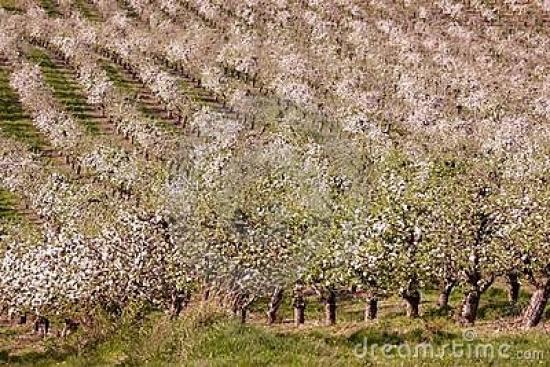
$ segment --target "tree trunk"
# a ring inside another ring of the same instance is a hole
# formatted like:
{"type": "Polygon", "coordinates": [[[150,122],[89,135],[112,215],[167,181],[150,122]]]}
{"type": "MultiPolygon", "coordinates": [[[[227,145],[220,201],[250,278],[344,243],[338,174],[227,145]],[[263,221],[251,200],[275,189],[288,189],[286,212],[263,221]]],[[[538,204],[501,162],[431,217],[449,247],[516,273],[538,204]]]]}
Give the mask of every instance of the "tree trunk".
{"type": "Polygon", "coordinates": [[[542,319],[546,305],[550,296],[550,278],[541,286],[537,287],[531,298],[530,302],[528,306],[523,315],[523,323],[524,327],[529,328],[535,327],[539,324],[542,319]]]}
{"type": "Polygon", "coordinates": [[[514,271],[507,274],[508,292],[508,296],[509,302],[513,305],[517,304],[519,296],[520,289],[520,285],[518,277],[518,274],[514,271]]]}
{"type": "Polygon", "coordinates": [[[247,313],[249,308],[256,298],[247,294],[239,293],[234,296],[234,298],[232,306],[234,315],[236,316],[238,315],[242,324],[246,323],[247,313]]]}
{"type": "Polygon", "coordinates": [[[421,295],[419,291],[417,290],[409,290],[404,293],[402,297],[406,301],[407,307],[407,316],[411,318],[415,318],[419,316],[419,308],[421,299],[421,295]]]}
{"type": "Polygon", "coordinates": [[[365,314],[365,321],[374,320],[377,318],[378,310],[378,298],[375,296],[369,296],[366,301],[365,314]]]}
{"type": "Polygon", "coordinates": [[[64,321],[64,327],[62,331],[61,332],[61,337],[66,337],[78,329],[79,324],[75,321],[69,318],[65,318],[64,321]]]}
{"type": "Polygon", "coordinates": [[[439,295],[438,302],[437,304],[440,309],[444,309],[449,307],[449,301],[450,295],[456,284],[456,281],[447,281],[444,286],[439,295]]]}
{"type": "Polygon", "coordinates": [[[334,325],[336,322],[336,295],[333,289],[327,289],[327,294],[325,298],[325,321],[326,325],[334,325]]]}
{"type": "Polygon", "coordinates": [[[480,293],[476,290],[472,290],[467,293],[464,298],[461,309],[460,318],[460,322],[465,325],[474,325],[475,321],[476,321],[480,298],[480,293]]]}
{"type": "Polygon", "coordinates": [[[299,326],[305,323],[305,300],[301,291],[297,291],[299,292],[295,292],[293,300],[294,314],[294,321],[296,326],[299,326]]]}
{"type": "Polygon", "coordinates": [[[208,287],[204,290],[203,295],[203,301],[208,301],[210,299],[210,295],[211,289],[208,287]]]}
{"type": "Polygon", "coordinates": [[[26,324],[27,320],[27,316],[26,313],[19,315],[19,317],[18,324],[21,325],[26,324]]]}
{"type": "Polygon", "coordinates": [[[176,319],[181,313],[187,304],[188,300],[188,296],[186,292],[184,291],[174,290],[172,293],[171,297],[170,318],[172,320],[176,319]]]}
{"type": "Polygon", "coordinates": [[[305,306],[298,306],[294,308],[294,315],[295,325],[298,326],[303,325],[305,322],[305,306]]]}
{"type": "Polygon", "coordinates": [[[271,297],[267,314],[268,318],[268,324],[272,324],[276,322],[277,314],[283,299],[283,292],[284,292],[283,288],[279,287],[276,287],[271,297]]]}
{"type": "Polygon", "coordinates": [[[238,294],[234,293],[230,295],[230,302],[232,314],[233,314],[236,318],[239,313],[240,307],[239,307],[241,300],[241,296],[238,294]]]}
{"type": "Polygon", "coordinates": [[[38,316],[34,324],[34,332],[38,334],[42,337],[43,337],[47,336],[49,332],[50,324],[49,320],[45,317],[41,316],[38,316]]]}

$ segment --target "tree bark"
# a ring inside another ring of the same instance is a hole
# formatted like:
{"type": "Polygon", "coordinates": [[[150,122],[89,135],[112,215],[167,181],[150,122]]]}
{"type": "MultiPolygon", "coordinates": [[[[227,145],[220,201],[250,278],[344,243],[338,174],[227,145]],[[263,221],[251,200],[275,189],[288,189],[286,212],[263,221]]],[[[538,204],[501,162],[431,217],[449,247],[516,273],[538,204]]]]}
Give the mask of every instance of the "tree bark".
{"type": "Polygon", "coordinates": [[[333,289],[329,289],[327,290],[327,294],[325,297],[325,322],[328,326],[336,324],[336,295],[333,289]]]}
{"type": "Polygon", "coordinates": [[[61,337],[66,337],[78,329],[79,324],[75,321],[69,318],[65,318],[64,321],[64,327],[62,331],[61,332],[61,337]]]}
{"type": "Polygon", "coordinates": [[[411,318],[415,318],[419,316],[419,308],[421,299],[421,295],[419,291],[417,290],[409,290],[405,292],[404,292],[402,296],[405,301],[406,301],[407,307],[407,316],[411,318]]]}
{"type": "Polygon", "coordinates": [[[467,293],[464,298],[461,309],[460,318],[460,322],[465,325],[474,325],[475,321],[476,321],[480,298],[480,293],[476,290],[472,290],[467,293]]]}
{"type": "Polygon", "coordinates": [[[303,306],[296,306],[294,309],[294,315],[295,325],[298,326],[303,325],[305,322],[305,305],[301,305],[303,306]]]}
{"type": "Polygon", "coordinates": [[[179,290],[174,290],[171,296],[170,319],[172,320],[176,319],[180,315],[182,311],[186,306],[188,302],[188,296],[187,292],[179,290]]]}
{"type": "Polygon", "coordinates": [[[507,274],[508,292],[508,296],[509,302],[513,305],[517,304],[519,298],[520,288],[519,278],[517,272],[513,271],[514,272],[510,272],[507,274]]]}
{"type": "Polygon", "coordinates": [[[447,308],[449,305],[449,301],[450,295],[456,284],[456,281],[452,280],[446,282],[444,286],[439,295],[437,306],[441,309],[447,308]]]}
{"type": "Polygon", "coordinates": [[[375,296],[369,296],[366,301],[365,314],[365,321],[374,320],[377,318],[378,310],[378,298],[375,296]]]}
{"type": "Polygon", "coordinates": [[[38,334],[42,337],[44,337],[49,334],[50,322],[47,318],[42,316],[38,316],[34,324],[34,332],[38,334]]]}
{"type": "Polygon", "coordinates": [[[234,293],[230,295],[230,300],[231,310],[233,314],[235,317],[239,314],[240,306],[241,299],[242,299],[240,294],[234,293]]]}
{"type": "Polygon", "coordinates": [[[529,304],[523,315],[523,326],[526,328],[530,328],[534,327],[538,325],[542,319],[546,305],[550,296],[550,279],[547,279],[543,285],[539,285],[536,289],[532,296],[529,304]]]}
{"type": "Polygon", "coordinates": [[[203,301],[208,301],[210,298],[210,294],[211,290],[208,286],[207,289],[206,287],[203,293],[203,296],[202,297],[203,301]]]}
{"type": "Polygon", "coordinates": [[[282,303],[284,290],[280,287],[276,287],[272,294],[270,302],[268,312],[267,310],[268,323],[271,324],[275,323],[277,318],[277,313],[282,303]]]}
{"type": "Polygon", "coordinates": [[[237,294],[234,304],[234,313],[240,317],[240,321],[242,324],[246,323],[248,309],[251,306],[255,299],[255,297],[247,294],[237,294]]]}
{"type": "Polygon", "coordinates": [[[293,296],[294,318],[294,322],[296,326],[299,326],[304,324],[305,320],[305,307],[306,305],[305,300],[301,291],[302,290],[295,290],[294,297],[293,296]]]}
{"type": "Polygon", "coordinates": [[[467,282],[470,288],[465,295],[462,303],[460,313],[458,317],[459,322],[464,325],[474,325],[476,320],[481,296],[493,283],[496,278],[494,274],[490,275],[488,278],[484,279],[478,270],[473,270],[468,273],[468,280],[467,282]]]}

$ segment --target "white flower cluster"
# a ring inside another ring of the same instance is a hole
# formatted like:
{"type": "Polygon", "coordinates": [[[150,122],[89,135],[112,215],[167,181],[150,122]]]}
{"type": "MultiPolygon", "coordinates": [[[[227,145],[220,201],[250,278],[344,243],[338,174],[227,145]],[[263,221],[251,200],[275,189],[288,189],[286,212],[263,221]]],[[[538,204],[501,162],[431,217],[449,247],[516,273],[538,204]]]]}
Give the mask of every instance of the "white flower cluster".
{"type": "Polygon", "coordinates": [[[39,313],[70,312],[76,308],[82,309],[91,308],[98,304],[116,304],[122,306],[132,301],[146,301],[165,306],[169,303],[171,293],[176,289],[176,279],[185,279],[182,269],[178,269],[179,260],[171,245],[165,241],[165,231],[156,218],[140,218],[136,214],[120,211],[109,227],[92,237],[85,237],[76,232],[68,225],[59,230],[46,232],[42,243],[26,243],[8,244],[9,249],[2,254],[0,270],[3,276],[0,282],[3,289],[2,300],[12,307],[21,311],[32,310],[39,313]]]}
{"type": "Polygon", "coordinates": [[[124,191],[131,191],[138,181],[140,169],[137,164],[137,160],[128,153],[120,150],[103,146],[97,148],[80,158],[80,162],[86,167],[92,170],[97,176],[101,180],[107,181],[112,183],[124,191]]]}

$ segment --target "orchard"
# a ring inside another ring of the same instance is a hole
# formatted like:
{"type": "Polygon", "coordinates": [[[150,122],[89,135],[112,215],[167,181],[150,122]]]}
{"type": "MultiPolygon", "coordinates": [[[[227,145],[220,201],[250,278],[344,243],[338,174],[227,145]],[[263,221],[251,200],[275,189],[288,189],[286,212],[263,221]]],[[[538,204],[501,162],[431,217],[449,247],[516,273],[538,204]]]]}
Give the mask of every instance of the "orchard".
{"type": "Polygon", "coordinates": [[[245,324],[261,303],[266,307],[265,324],[280,324],[279,312],[284,300],[292,306],[296,328],[315,321],[331,326],[338,322],[340,299],[352,297],[363,304],[364,315],[354,322],[371,324],[379,317],[383,301],[399,296],[407,318],[422,318],[426,292],[437,290],[437,307],[459,325],[469,328],[480,320],[480,304],[494,285],[506,286],[510,304],[517,306],[521,292],[528,292],[530,299],[509,323],[528,330],[543,323],[550,292],[550,16],[544,2],[497,1],[493,7],[482,1],[428,1],[281,0],[48,1],[16,0],[16,10],[0,8],[0,85],[2,101],[0,120],[0,187],[14,196],[18,221],[0,217],[0,307],[16,322],[32,321],[46,335],[53,320],[64,320],[64,333],[98,310],[117,316],[138,304],[180,319],[199,304],[212,303],[245,324]],[[307,312],[312,298],[322,305],[323,320],[309,320],[307,312]],[[17,113],[18,128],[8,123],[7,115],[17,113]]]}

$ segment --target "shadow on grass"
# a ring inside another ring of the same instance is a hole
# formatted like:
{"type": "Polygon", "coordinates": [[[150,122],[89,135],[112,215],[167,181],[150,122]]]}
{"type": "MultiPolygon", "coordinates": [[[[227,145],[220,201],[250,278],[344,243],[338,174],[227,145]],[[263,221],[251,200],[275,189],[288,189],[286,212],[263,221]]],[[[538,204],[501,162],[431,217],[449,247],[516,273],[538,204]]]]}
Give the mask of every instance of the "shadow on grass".
{"type": "Polygon", "coordinates": [[[10,350],[4,350],[0,352],[0,364],[6,364],[10,366],[37,366],[57,363],[61,363],[61,362],[71,355],[71,353],[62,353],[51,351],[42,352],[30,351],[22,354],[10,355],[10,350]]]}
{"type": "Polygon", "coordinates": [[[478,317],[482,319],[493,320],[508,317],[515,317],[520,315],[527,305],[529,301],[530,295],[523,290],[520,291],[520,295],[517,304],[513,304],[508,301],[506,290],[499,288],[490,288],[482,297],[482,304],[479,309],[478,313],[478,317]]]}

